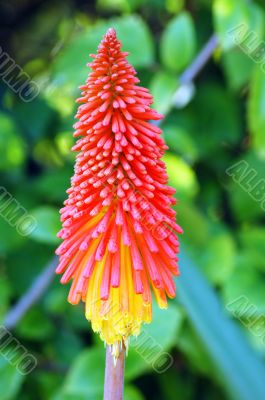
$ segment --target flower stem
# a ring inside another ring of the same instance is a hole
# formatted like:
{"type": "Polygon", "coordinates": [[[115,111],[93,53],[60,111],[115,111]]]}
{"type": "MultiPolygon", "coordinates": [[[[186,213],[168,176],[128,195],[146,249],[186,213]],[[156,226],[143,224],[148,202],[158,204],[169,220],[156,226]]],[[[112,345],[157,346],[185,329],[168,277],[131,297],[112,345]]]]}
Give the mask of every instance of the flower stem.
{"type": "Polygon", "coordinates": [[[104,395],[104,400],[123,400],[124,396],[123,397],[124,387],[124,376],[125,354],[126,351],[123,343],[117,359],[115,364],[114,359],[112,352],[111,346],[106,346],[106,359],[105,372],[104,395]]]}

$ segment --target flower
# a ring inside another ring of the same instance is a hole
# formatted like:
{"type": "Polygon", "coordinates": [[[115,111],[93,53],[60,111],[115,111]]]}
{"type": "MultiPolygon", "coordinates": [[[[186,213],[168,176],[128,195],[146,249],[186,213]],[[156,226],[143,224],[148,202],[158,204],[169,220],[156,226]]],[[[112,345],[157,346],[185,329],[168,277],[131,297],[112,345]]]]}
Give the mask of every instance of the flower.
{"type": "Polygon", "coordinates": [[[175,221],[175,212],[171,207],[175,202],[173,195],[175,190],[167,185],[168,179],[165,165],[161,158],[167,148],[161,136],[161,129],[147,121],[163,118],[156,111],[150,108],[152,97],[148,90],[137,85],[139,80],[134,69],[126,59],[127,53],[121,51],[121,44],[117,39],[115,30],[110,28],[99,45],[97,55],[92,54],[93,62],[88,64],[92,71],[87,80],[85,85],[81,86],[82,97],[77,100],[80,105],[76,116],[79,121],[74,125],[75,131],[74,136],[79,138],[72,150],[79,152],[76,158],[75,171],[64,207],[61,210],[62,230],[57,235],[64,240],[55,252],[61,257],[56,272],[62,274],[61,282],[64,284],[72,280],[68,301],[74,305],[82,300],[86,306],[86,317],[92,322],[92,327],[106,343],[117,347],[131,335],[138,335],[143,322],[149,323],[152,318],[152,290],[160,307],[167,308],[167,296],[171,298],[175,297],[175,286],[172,275],[178,275],[177,256],[179,244],[176,234],[183,232],[175,221]]]}

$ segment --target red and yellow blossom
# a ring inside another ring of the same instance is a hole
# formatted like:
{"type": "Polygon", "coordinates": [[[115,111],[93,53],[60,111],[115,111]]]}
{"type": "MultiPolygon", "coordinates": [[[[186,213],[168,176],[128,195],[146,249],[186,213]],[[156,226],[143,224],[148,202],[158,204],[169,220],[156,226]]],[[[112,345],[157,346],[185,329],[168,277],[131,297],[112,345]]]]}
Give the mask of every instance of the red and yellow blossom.
{"type": "Polygon", "coordinates": [[[126,59],[127,53],[121,51],[121,44],[117,39],[114,29],[109,29],[99,46],[97,54],[91,56],[94,60],[89,65],[92,71],[82,88],[82,97],[77,100],[80,105],[76,116],[78,121],[75,125],[74,137],[80,137],[73,148],[78,154],[76,158],[75,171],[65,204],[61,211],[62,229],[58,235],[63,241],[56,251],[61,258],[56,272],[62,274],[61,283],[72,281],[69,297],[69,303],[76,304],[82,300],[85,304],[87,319],[91,320],[93,330],[99,333],[101,338],[109,345],[118,345],[121,341],[125,342],[130,335],[138,335],[143,322],[149,323],[152,318],[152,291],[161,309],[167,307],[167,296],[171,298],[175,297],[175,286],[172,275],[178,275],[177,256],[179,245],[176,234],[183,232],[175,221],[175,212],[171,207],[175,202],[173,195],[175,190],[167,185],[168,180],[165,165],[161,158],[167,148],[161,136],[161,129],[151,124],[148,120],[158,120],[163,117],[150,107],[152,97],[146,88],[138,86],[139,80],[134,69],[126,59]]]}

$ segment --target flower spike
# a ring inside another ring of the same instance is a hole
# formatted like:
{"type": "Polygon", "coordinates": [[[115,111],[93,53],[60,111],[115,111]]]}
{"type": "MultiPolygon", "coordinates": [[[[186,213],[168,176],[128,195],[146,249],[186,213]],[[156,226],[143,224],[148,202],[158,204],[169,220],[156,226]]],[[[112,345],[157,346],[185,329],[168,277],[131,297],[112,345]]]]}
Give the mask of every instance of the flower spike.
{"type": "Polygon", "coordinates": [[[161,159],[167,147],[161,136],[161,128],[151,124],[148,120],[159,120],[163,117],[150,107],[152,97],[148,90],[138,85],[139,80],[134,69],[126,59],[127,53],[122,51],[114,29],[110,27],[99,46],[97,54],[92,56],[93,62],[89,64],[91,71],[85,85],[81,86],[82,96],[76,101],[80,104],[76,117],[79,121],[74,125],[75,131],[74,136],[79,138],[72,150],[78,152],[76,159],[75,170],[64,206],[61,210],[62,229],[58,235],[63,241],[56,251],[60,258],[56,272],[62,275],[61,282],[65,284],[72,280],[68,301],[75,305],[82,300],[86,306],[86,317],[92,322],[92,327],[108,345],[113,345],[114,353],[118,352],[121,342],[126,343],[131,335],[139,335],[142,323],[149,323],[152,318],[152,291],[161,309],[167,307],[167,296],[171,298],[175,297],[175,286],[172,275],[178,275],[177,258],[179,247],[177,236],[183,230],[175,223],[175,212],[171,207],[175,202],[173,195],[175,190],[167,185],[168,180],[165,164],[161,159]]]}

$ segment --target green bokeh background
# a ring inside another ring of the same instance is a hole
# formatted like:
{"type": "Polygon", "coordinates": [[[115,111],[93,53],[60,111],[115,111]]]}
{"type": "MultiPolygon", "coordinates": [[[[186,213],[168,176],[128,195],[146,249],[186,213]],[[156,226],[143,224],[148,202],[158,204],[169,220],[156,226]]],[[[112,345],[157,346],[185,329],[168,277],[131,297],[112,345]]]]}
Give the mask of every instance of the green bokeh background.
{"type": "MultiPolygon", "coordinates": [[[[0,2],[0,45],[39,86],[41,92],[32,102],[25,102],[0,79],[0,162],[1,184],[37,221],[37,228],[27,237],[21,236],[4,218],[0,218],[0,315],[2,323],[8,310],[16,303],[51,259],[58,241],[55,234],[60,228],[58,209],[62,206],[73,170],[74,156],[69,150],[73,144],[72,129],[76,107],[74,100],[79,96],[78,86],[84,82],[88,73],[89,53],[94,53],[104,32],[112,25],[116,28],[124,50],[130,52],[129,59],[136,69],[142,85],[148,87],[154,96],[154,107],[165,115],[162,125],[164,137],[169,149],[165,157],[171,183],[177,190],[178,221],[186,231],[181,240],[186,252],[224,309],[230,303],[243,296],[255,309],[254,313],[233,314],[232,309],[220,312],[220,319],[225,313],[242,333],[243,347],[240,353],[246,376],[252,371],[264,383],[265,377],[248,364],[246,347],[250,346],[256,360],[265,360],[264,327],[265,317],[265,237],[264,216],[265,206],[251,196],[246,184],[240,184],[226,173],[226,169],[243,160],[256,174],[250,186],[265,178],[265,70],[262,56],[253,57],[253,51],[264,39],[265,5],[263,1],[231,0],[130,0],[58,1],[10,0],[0,2]],[[210,60],[194,81],[194,92],[187,103],[177,107],[173,103],[184,99],[181,94],[173,97],[179,86],[179,78],[214,32],[219,37],[219,44],[210,60]],[[243,23],[248,32],[254,32],[257,42],[239,46],[227,32],[243,23]],[[260,322],[259,332],[249,328],[257,317],[260,322]]],[[[38,360],[38,367],[26,377],[22,375],[0,355],[0,400],[40,400],[97,400],[102,398],[104,347],[85,320],[82,306],[71,307],[66,300],[68,289],[60,284],[58,277],[11,332],[38,360]]],[[[214,354],[206,332],[213,333],[210,316],[203,339],[181,295],[170,306],[167,312],[156,310],[153,324],[145,328],[161,347],[172,355],[174,363],[166,372],[159,374],[132,347],[127,362],[125,400],[142,400],[249,399],[235,393],[232,378],[222,376],[219,368],[224,357],[233,363],[233,354],[214,354]]],[[[191,295],[199,283],[183,264],[191,295]]],[[[213,311],[209,302],[207,311],[194,308],[198,321],[204,321],[213,311]]],[[[198,295],[207,302],[207,291],[201,290],[198,295]]],[[[237,346],[237,340],[228,334],[228,341],[237,346]]],[[[239,371],[233,370],[231,375],[243,377],[239,371]]]]}

